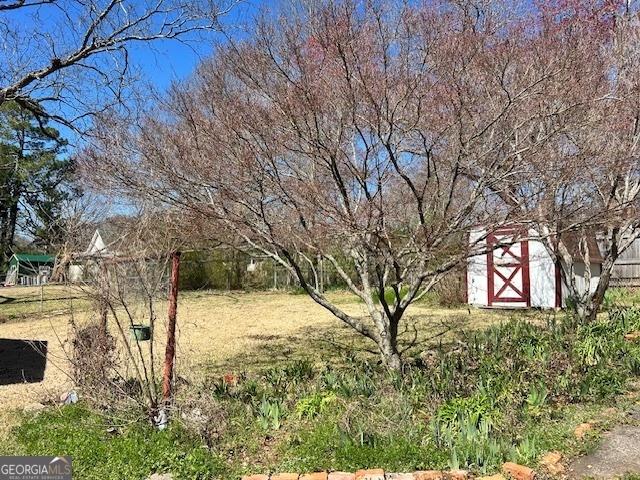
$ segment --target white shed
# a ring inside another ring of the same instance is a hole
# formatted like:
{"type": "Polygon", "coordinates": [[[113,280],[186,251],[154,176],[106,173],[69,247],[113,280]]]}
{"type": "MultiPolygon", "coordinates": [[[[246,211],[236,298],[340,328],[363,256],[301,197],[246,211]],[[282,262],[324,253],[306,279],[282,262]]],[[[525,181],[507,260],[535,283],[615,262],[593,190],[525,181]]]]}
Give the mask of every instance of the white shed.
{"type": "MultiPolygon", "coordinates": [[[[488,234],[482,228],[470,232],[470,243],[488,253],[469,257],[467,267],[467,296],[469,304],[481,307],[506,308],[560,308],[566,305],[568,292],[561,268],[550,255],[540,240],[522,239],[527,236],[513,228],[501,228],[488,234]]],[[[591,260],[591,290],[596,288],[600,273],[601,256],[594,236],[589,242],[590,252],[596,252],[591,260]]],[[[575,255],[578,286],[582,290],[580,283],[584,266],[575,255]]],[[[532,230],[528,233],[529,238],[536,236],[536,232],[532,230]]]]}

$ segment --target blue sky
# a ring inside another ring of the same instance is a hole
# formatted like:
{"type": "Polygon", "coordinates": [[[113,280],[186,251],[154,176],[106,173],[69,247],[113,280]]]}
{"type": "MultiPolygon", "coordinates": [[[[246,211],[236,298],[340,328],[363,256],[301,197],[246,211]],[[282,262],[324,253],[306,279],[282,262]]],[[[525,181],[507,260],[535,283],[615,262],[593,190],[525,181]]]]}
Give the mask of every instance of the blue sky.
{"type": "MultiPolygon", "coordinates": [[[[133,50],[133,61],[141,68],[146,78],[156,87],[164,91],[172,82],[185,79],[193,72],[198,63],[212,53],[213,46],[216,41],[220,41],[220,37],[213,33],[206,35],[204,41],[197,41],[189,40],[185,43],[178,41],[163,41],[137,45],[133,50]]],[[[222,19],[225,25],[234,25],[239,24],[248,19],[262,4],[266,4],[269,0],[244,0],[222,19]]]]}
{"type": "MultiPolygon", "coordinates": [[[[163,40],[129,44],[129,63],[137,73],[142,83],[142,92],[147,81],[155,89],[162,93],[174,82],[183,80],[190,75],[201,61],[212,53],[214,44],[223,38],[214,32],[206,32],[197,37],[194,35],[185,37],[180,40],[163,40]]],[[[73,1],[62,0],[69,9],[70,16],[66,17],[52,5],[25,8],[3,13],[3,19],[12,22],[21,31],[21,37],[12,44],[7,44],[0,51],[0,55],[7,54],[6,59],[0,58],[0,68],[6,62],[15,61],[20,57],[10,60],[11,56],[23,54],[23,58],[36,58],[30,53],[39,51],[39,42],[45,41],[39,36],[39,32],[55,36],[64,36],[68,31],[59,29],[68,24],[69,19],[73,17],[73,1]]],[[[241,24],[249,19],[261,5],[273,4],[276,0],[243,0],[222,18],[222,23],[228,26],[241,24]]],[[[69,129],[58,126],[63,134],[74,145],[78,140],[77,135],[69,129]]],[[[54,110],[58,108],[64,113],[67,108],[62,105],[51,103],[45,106],[54,110]]],[[[44,66],[35,61],[27,68],[32,69],[44,66]]],[[[126,0],[129,5],[141,0],[126,0]]],[[[49,54],[42,60],[49,62],[49,54]]],[[[57,53],[64,54],[64,48],[57,53]]]]}

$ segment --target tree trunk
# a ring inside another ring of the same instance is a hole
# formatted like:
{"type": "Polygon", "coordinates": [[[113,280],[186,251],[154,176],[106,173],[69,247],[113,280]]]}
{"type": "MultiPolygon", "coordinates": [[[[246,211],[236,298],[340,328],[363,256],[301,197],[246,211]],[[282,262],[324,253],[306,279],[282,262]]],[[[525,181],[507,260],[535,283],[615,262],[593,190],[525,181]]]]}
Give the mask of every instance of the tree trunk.
{"type": "Polygon", "coordinates": [[[595,321],[599,310],[604,300],[605,295],[609,285],[615,260],[610,254],[604,260],[601,266],[601,270],[598,284],[595,291],[590,297],[590,302],[586,309],[585,316],[583,320],[589,323],[595,321]]]}
{"type": "Polygon", "coordinates": [[[0,225],[0,264],[4,263],[9,260],[14,243],[18,212],[18,199],[13,196],[20,191],[16,188],[11,193],[9,204],[2,212],[2,225],[0,225]]]}
{"type": "Polygon", "coordinates": [[[100,280],[99,284],[100,288],[99,296],[100,324],[100,333],[106,338],[108,331],[107,323],[108,323],[109,284],[108,270],[104,261],[101,262],[99,275],[100,280]]]}
{"type": "Polygon", "coordinates": [[[382,358],[383,363],[391,370],[397,371],[401,370],[402,364],[401,357],[397,347],[397,323],[392,320],[388,326],[386,325],[381,328],[379,327],[380,338],[378,343],[382,358]]]}
{"type": "Polygon", "coordinates": [[[162,399],[165,406],[170,402],[172,394],[172,384],[175,353],[175,338],[177,307],[180,258],[181,252],[174,252],[171,257],[171,270],[168,315],[167,338],[163,371],[163,388],[162,399]]]}
{"type": "Polygon", "coordinates": [[[401,370],[402,363],[401,358],[396,345],[389,341],[385,338],[386,339],[382,339],[379,345],[382,357],[383,363],[391,370],[397,371],[401,370]]]}
{"type": "Polygon", "coordinates": [[[8,261],[10,248],[9,241],[9,211],[10,203],[3,198],[0,198],[0,268],[8,261]]]}

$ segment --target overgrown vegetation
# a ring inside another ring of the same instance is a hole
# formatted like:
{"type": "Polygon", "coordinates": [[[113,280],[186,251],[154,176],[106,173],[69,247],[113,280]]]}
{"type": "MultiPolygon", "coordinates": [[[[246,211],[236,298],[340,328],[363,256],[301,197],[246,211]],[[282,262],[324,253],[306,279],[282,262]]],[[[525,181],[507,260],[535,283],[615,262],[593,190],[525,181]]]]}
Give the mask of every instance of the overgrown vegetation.
{"type": "Polygon", "coordinates": [[[13,431],[14,449],[24,454],[70,454],[78,467],[78,478],[140,478],[153,472],[173,472],[177,478],[208,478],[215,474],[229,479],[248,471],[278,471],[351,470],[367,467],[381,467],[391,471],[465,467],[477,473],[493,472],[505,459],[535,466],[541,454],[558,448],[571,455],[592,447],[593,433],[585,441],[577,442],[572,434],[576,424],[596,418],[599,410],[614,404],[623,405],[620,395],[632,387],[632,380],[640,374],[640,344],[625,340],[624,334],[640,329],[640,308],[612,308],[610,313],[591,325],[578,326],[571,317],[550,316],[544,325],[511,320],[482,331],[460,333],[452,342],[440,344],[408,360],[404,375],[392,374],[375,362],[348,354],[340,365],[300,360],[254,373],[209,378],[201,384],[184,387],[177,402],[178,413],[169,431],[156,431],[142,424],[144,416],[127,406],[93,414],[88,405],[67,407],[31,418],[13,431]]]}

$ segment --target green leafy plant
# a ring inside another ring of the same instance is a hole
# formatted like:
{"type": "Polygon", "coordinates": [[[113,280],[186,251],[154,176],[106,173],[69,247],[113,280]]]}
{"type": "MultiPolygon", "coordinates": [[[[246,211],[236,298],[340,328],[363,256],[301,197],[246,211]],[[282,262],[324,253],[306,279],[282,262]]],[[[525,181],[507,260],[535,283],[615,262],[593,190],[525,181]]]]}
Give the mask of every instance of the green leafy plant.
{"type": "Polygon", "coordinates": [[[548,396],[548,390],[544,384],[539,384],[533,386],[530,390],[528,395],[526,399],[526,405],[528,414],[534,417],[540,417],[544,412],[544,408],[546,404],[548,396]]]}
{"type": "Polygon", "coordinates": [[[265,381],[275,389],[281,392],[300,384],[313,377],[315,373],[311,362],[307,360],[296,360],[282,367],[274,367],[265,371],[263,375],[265,381]]]}
{"type": "Polygon", "coordinates": [[[323,394],[316,393],[301,399],[297,402],[295,409],[298,418],[313,418],[322,413],[333,403],[337,400],[337,396],[333,393],[323,394]]]}
{"type": "Polygon", "coordinates": [[[533,463],[541,452],[538,443],[539,443],[536,437],[532,435],[528,435],[516,446],[515,451],[516,457],[518,462],[525,464],[529,464],[533,463]]]}
{"type": "Polygon", "coordinates": [[[203,480],[229,474],[224,459],[202,447],[196,437],[190,435],[179,422],[173,422],[165,431],[159,431],[145,423],[129,422],[113,431],[110,427],[112,420],[90,411],[84,404],[76,404],[48,411],[27,419],[13,432],[20,446],[16,454],[25,455],[68,455],[73,457],[74,478],[94,480],[117,480],[146,478],[154,472],[169,472],[176,478],[203,480]]]}
{"type": "Polygon", "coordinates": [[[283,419],[285,418],[286,414],[283,404],[279,401],[273,400],[268,400],[267,398],[263,398],[257,413],[257,420],[262,429],[267,430],[278,430],[281,428],[283,419]]]}
{"type": "Polygon", "coordinates": [[[621,346],[623,333],[623,329],[621,325],[608,321],[601,321],[586,325],[579,327],[577,334],[577,340],[574,349],[584,367],[592,367],[597,365],[603,361],[613,358],[614,354],[621,350],[621,346]]]}
{"type": "Polygon", "coordinates": [[[492,409],[490,402],[487,396],[479,394],[471,397],[463,398],[455,398],[447,402],[440,407],[436,414],[436,418],[439,423],[449,426],[461,421],[476,425],[482,420],[491,424],[495,413],[492,409]]]}
{"type": "Polygon", "coordinates": [[[493,469],[503,462],[510,450],[509,443],[492,435],[493,427],[489,422],[483,419],[476,423],[467,417],[453,424],[447,425],[441,428],[438,433],[438,442],[448,449],[450,453],[448,466],[454,469],[471,466],[475,467],[483,473],[493,469]]]}

